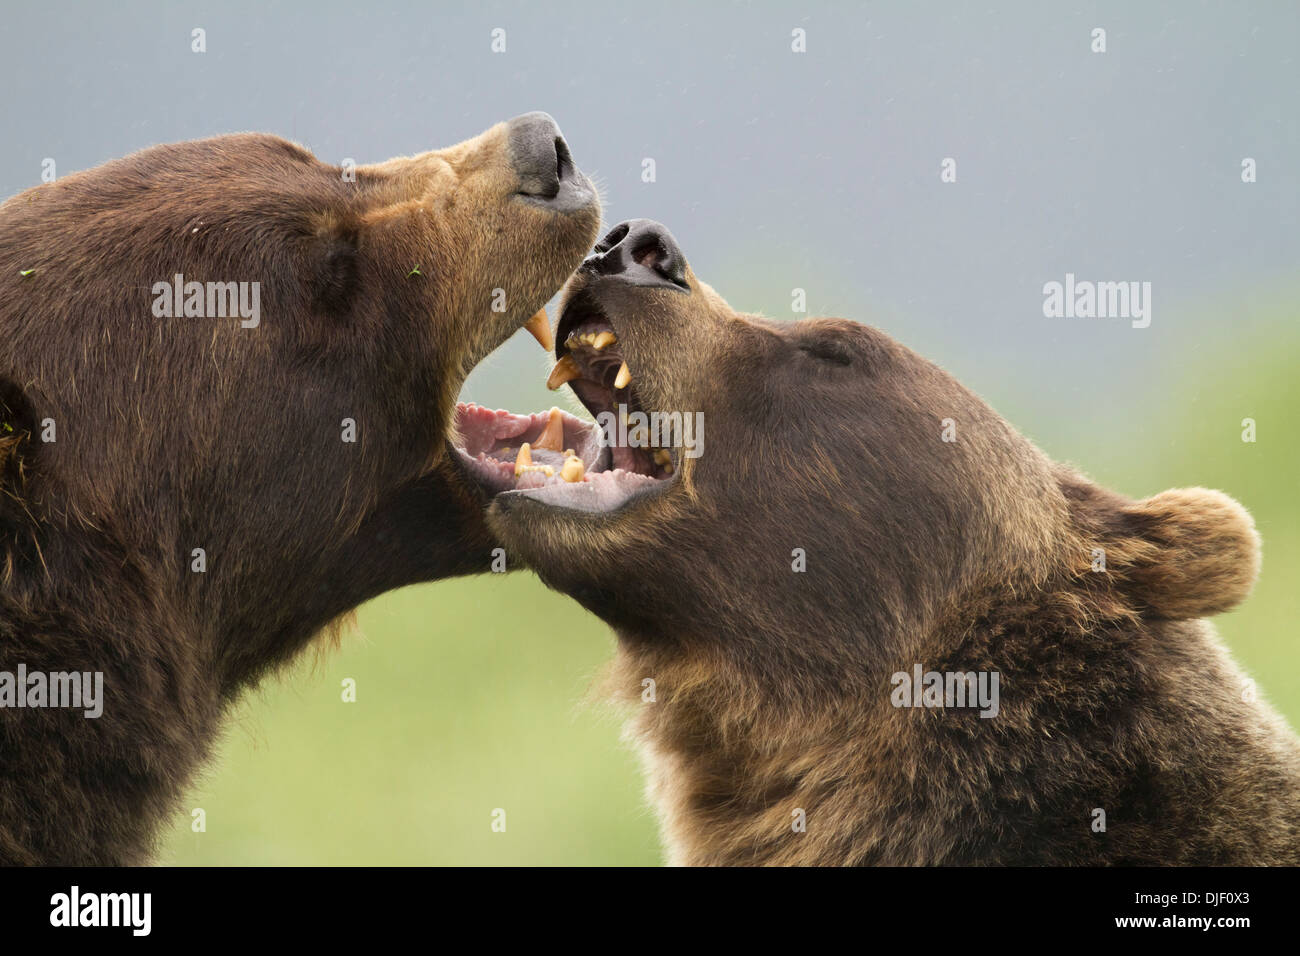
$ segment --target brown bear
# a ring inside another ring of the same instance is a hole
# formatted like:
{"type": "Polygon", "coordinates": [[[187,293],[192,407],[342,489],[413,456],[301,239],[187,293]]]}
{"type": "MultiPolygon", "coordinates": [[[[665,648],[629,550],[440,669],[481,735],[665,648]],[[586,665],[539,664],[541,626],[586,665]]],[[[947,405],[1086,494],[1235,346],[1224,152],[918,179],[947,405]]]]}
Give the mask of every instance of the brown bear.
{"type": "Polygon", "coordinates": [[[1253,864],[1300,862],[1300,743],[1275,712],[1259,700],[1204,618],[1245,599],[1258,572],[1258,541],[1247,511],[1219,491],[1180,488],[1137,502],[1100,488],[1072,469],[1053,462],[953,377],[874,328],[839,319],[776,322],[739,314],[694,275],[667,229],[645,219],[616,226],[565,288],[551,384],[568,383],[602,431],[568,416],[486,416],[466,443],[484,490],[496,493],[487,520],[510,554],[614,627],[620,644],[610,686],[631,704],[671,862],[690,864],[1253,864]]]}
{"type": "Polygon", "coordinates": [[[455,397],[469,369],[537,313],[581,261],[599,232],[599,201],[550,116],[536,112],[502,123],[459,145],[369,166],[339,168],[274,135],[242,134],[156,147],[11,197],[0,211],[0,862],[114,865],[148,860],[154,832],[209,749],[223,712],[238,694],[359,603],[396,586],[489,568],[492,543],[481,521],[485,499],[451,452],[455,397]]]}

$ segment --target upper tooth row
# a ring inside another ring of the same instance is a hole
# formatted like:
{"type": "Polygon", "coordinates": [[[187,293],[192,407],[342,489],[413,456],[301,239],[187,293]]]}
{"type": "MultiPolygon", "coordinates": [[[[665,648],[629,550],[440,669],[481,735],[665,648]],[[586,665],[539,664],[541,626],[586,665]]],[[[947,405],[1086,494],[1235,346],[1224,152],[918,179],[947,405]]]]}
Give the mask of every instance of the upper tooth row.
{"type": "Polygon", "coordinates": [[[580,335],[576,333],[570,334],[566,340],[566,347],[572,349],[580,345],[585,345],[597,350],[602,350],[618,341],[616,335],[612,331],[606,330],[598,332],[588,332],[580,335]]]}

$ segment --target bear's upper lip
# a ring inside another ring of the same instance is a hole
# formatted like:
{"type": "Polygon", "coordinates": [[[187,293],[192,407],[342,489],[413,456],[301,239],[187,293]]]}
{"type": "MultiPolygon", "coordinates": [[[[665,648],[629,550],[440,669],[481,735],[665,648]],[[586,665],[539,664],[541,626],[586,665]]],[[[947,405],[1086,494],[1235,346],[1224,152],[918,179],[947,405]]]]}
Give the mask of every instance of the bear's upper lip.
{"type": "Polygon", "coordinates": [[[454,447],[467,470],[489,494],[520,495],[545,504],[584,512],[609,512],[646,493],[661,490],[670,483],[680,463],[676,449],[649,443],[654,436],[622,425],[623,419],[642,411],[618,342],[618,334],[595,293],[589,286],[568,299],[557,325],[556,364],[547,385],[554,389],[566,383],[599,423],[584,421],[558,408],[525,416],[460,402],[457,406],[454,447]]]}

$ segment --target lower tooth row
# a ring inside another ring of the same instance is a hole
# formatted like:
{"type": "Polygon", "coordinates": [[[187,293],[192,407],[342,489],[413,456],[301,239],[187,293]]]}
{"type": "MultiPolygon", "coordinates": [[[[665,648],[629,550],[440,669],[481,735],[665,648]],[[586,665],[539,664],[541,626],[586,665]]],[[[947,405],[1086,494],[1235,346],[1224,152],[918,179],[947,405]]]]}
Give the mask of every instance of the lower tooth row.
{"type": "Polygon", "coordinates": [[[528,471],[533,470],[535,466],[532,461],[530,444],[525,442],[521,446],[517,455],[514,466],[514,474],[516,478],[528,471]]]}
{"type": "MultiPolygon", "coordinates": [[[[514,463],[514,474],[517,479],[525,474],[538,473],[548,477],[554,477],[555,469],[549,465],[538,465],[533,463],[530,443],[522,443],[514,463]]],[[[565,449],[566,459],[560,471],[560,476],[565,482],[576,483],[583,479],[585,472],[585,464],[569,449],[565,449]]]]}

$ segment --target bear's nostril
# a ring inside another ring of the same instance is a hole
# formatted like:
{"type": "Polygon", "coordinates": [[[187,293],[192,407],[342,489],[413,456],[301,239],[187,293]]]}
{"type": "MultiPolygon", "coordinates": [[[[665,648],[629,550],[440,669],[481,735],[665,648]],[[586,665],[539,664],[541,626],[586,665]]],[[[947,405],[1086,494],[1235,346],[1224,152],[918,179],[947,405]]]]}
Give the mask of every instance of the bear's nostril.
{"type": "Polygon", "coordinates": [[[627,235],[629,231],[629,227],[627,223],[621,223],[613,228],[596,246],[594,251],[599,254],[607,252],[619,244],[627,235]]]}
{"type": "Polygon", "coordinates": [[[652,233],[640,239],[632,251],[633,261],[645,268],[652,270],[673,283],[683,287],[687,286],[684,260],[676,246],[666,234],[652,233]]]}
{"type": "Polygon", "coordinates": [[[666,257],[666,252],[656,237],[642,244],[633,251],[633,259],[639,264],[647,268],[658,269],[660,264],[666,257]]]}
{"type": "Polygon", "coordinates": [[[557,167],[557,178],[560,182],[572,176],[574,169],[572,158],[566,143],[562,136],[557,136],[554,141],[557,167]]]}

